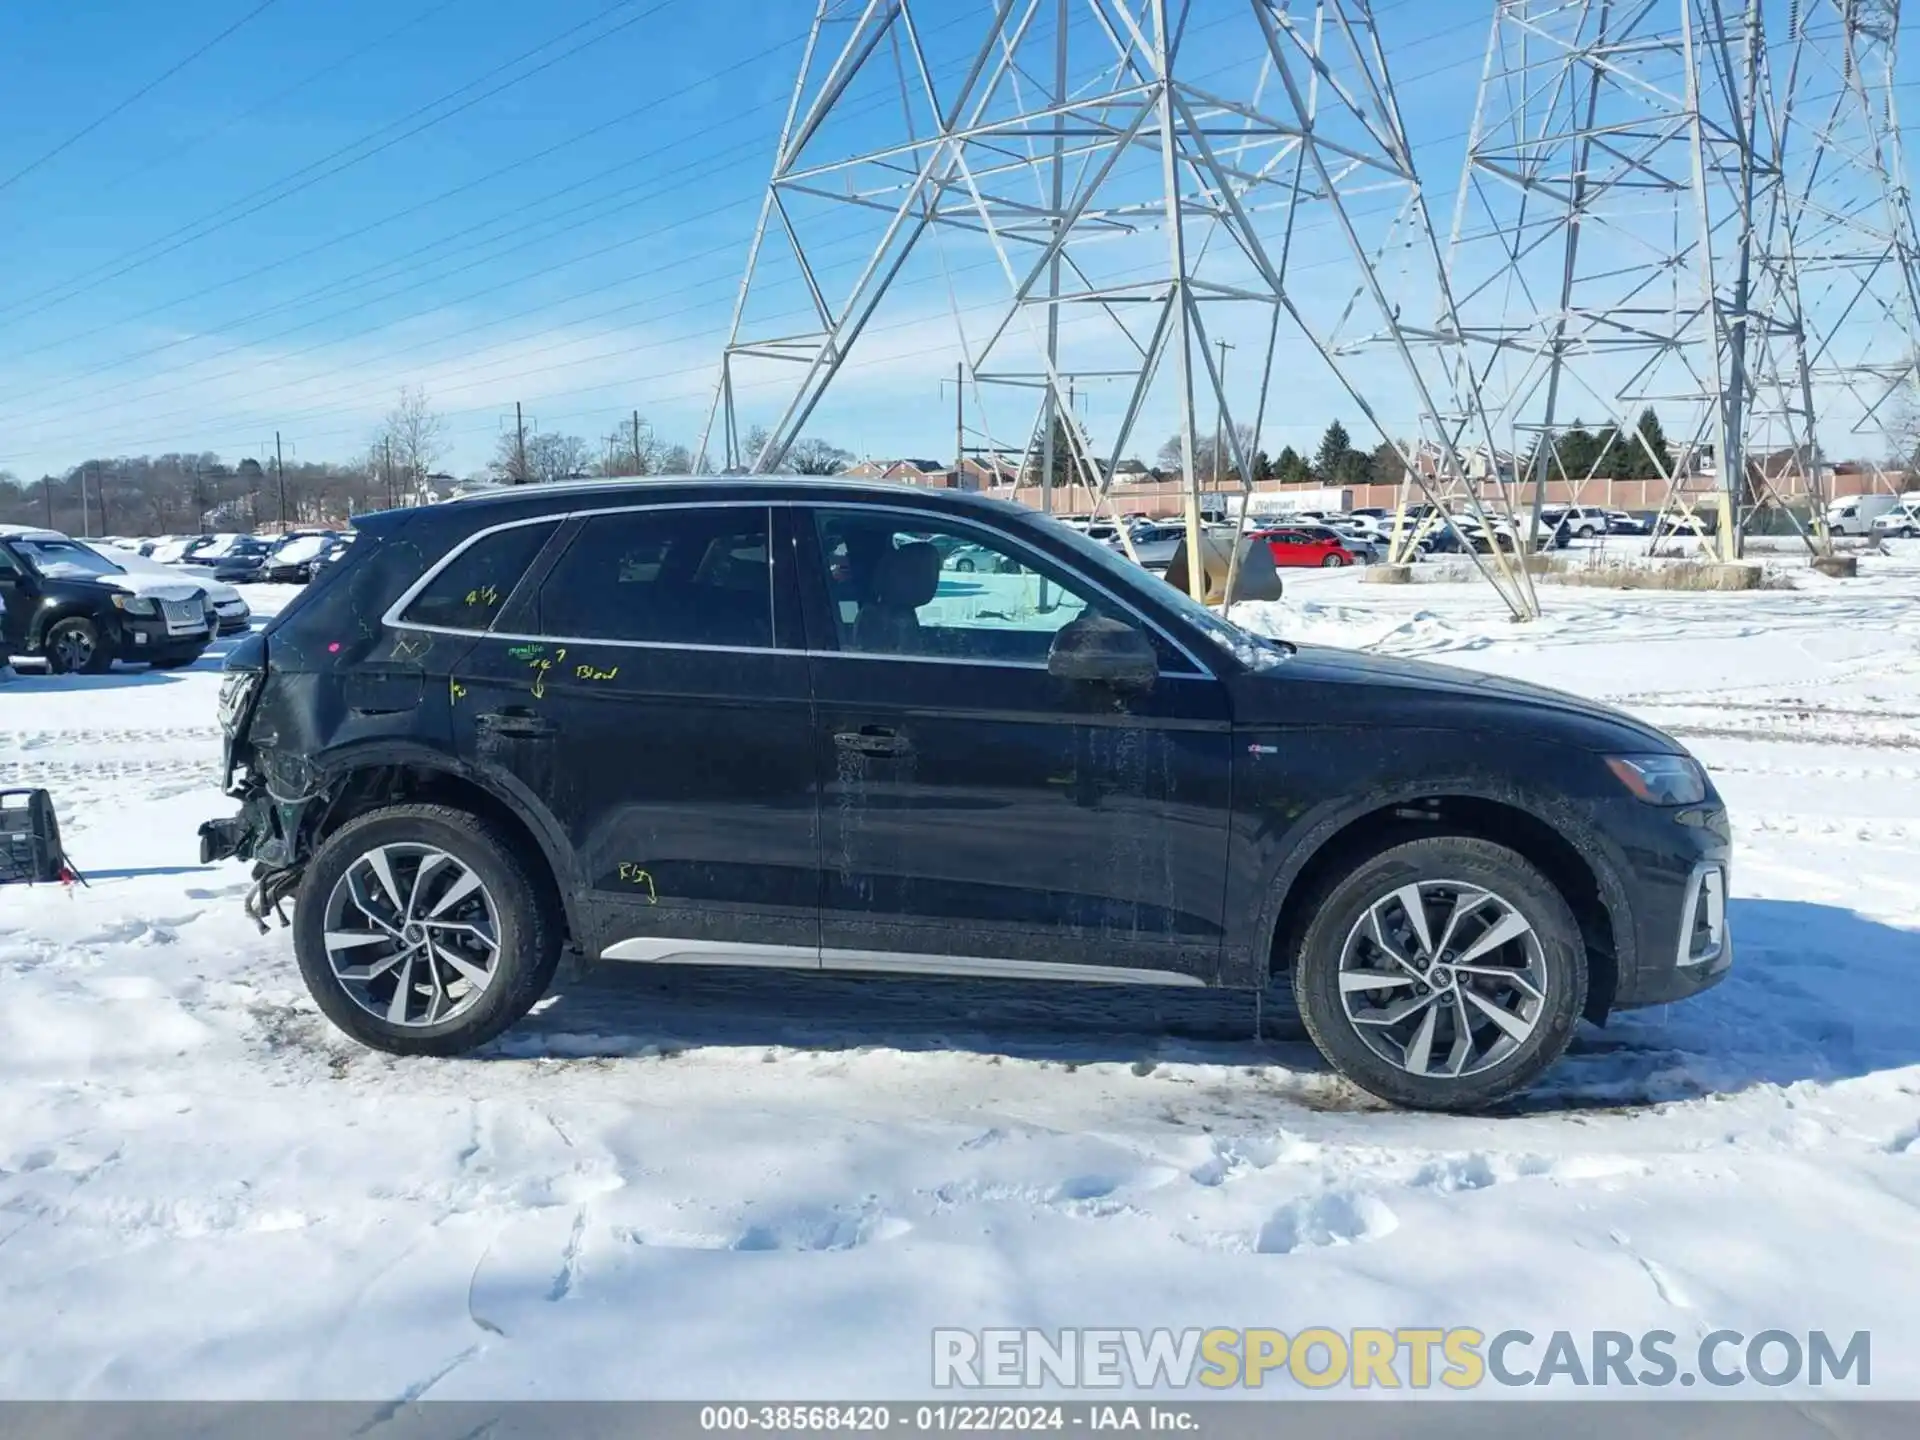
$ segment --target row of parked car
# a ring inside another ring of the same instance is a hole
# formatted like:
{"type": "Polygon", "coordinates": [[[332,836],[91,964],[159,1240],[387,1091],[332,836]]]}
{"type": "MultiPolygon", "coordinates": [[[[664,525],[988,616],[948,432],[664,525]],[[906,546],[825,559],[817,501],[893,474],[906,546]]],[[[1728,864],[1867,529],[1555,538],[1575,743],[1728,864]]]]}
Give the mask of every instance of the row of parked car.
{"type": "Polygon", "coordinates": [[[217,579],[230,583],[309,583],[318,569],[340,556],[352,536],[328,529],[305,529],[268,538],[242,533],[217,533],[146,538],[110,537],[103,543],[163,563],[209,570],[217,579]]]}
{"type": "MultiPolygon", "coordinates": [[[[1367,507],[1345,512],[1311,510],[1249,513],[1247,534],[1267,544],[1277,567],[1330,569],[1375,562],[1385,557],[1394,542],[1395,511],[1384,507],[1367,507]]],[[[1515,528],[1506,519],[1457,516],[1452,527],[1442,524],[1429,504],[1409,506],[1400,525],[1415,558],[1436,553],[1510,551],[1519,548],[1515,528]]],[[[1065,522],[1101,542],[1124,551],[1119,524],[1125,524],[1131,551],[1148,570],[1165,569],[1184,535],[1184,522],[1126,515],[1119,523],[1068,517],[1065,522]]],[[[1650,535],[1654,518],[1589,506],[1546,506],[1541,513],[1541,543],[1556,547],[1609,535],[1650,535]]],[[[1208,516],[1209,528],[1232,528],[1232,520],[1216,515],[1208,516]]],[[[1710,528],[1710,520],[1680,522],[1700,532],[1710,528]]]]}
{"type": "Polygon", "coordinates": [[[252,610],[234,582],[306,582],[343,552],[349,537],[330,531],[301,531],[269,540],[238,534],[155,537],[75,538],[49,528],[0,525],[0,672],[11,657],[39,660],[53,673],[103,673],[117,660],[168,669],[191,665],[217,637],[243,633],[251,628],[252,610]]]}

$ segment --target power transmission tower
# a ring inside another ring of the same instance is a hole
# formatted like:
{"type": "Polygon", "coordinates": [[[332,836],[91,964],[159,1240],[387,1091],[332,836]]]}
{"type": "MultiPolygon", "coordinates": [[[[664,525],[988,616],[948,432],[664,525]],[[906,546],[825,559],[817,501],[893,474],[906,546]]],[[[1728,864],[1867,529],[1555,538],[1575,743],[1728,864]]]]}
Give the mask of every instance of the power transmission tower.
{"type": "Polygon", "coordinates": [[[1759,419],[1771,419],[1786,441],[1768,452],[1766,470],[1775,490],[1802,489],[1821,517],[1828,463],[1837,458],[1862,457],[1875,468],[1876,483],[1892,489],[1913,458],[1920,425],[1920,261],[1895,101],[1900,0],[1794,0],[1788,11],[1776,103],[1784,170],[1776,214],[1764,238],[1769,272],[1783,275],[1781,305],[1797,315],[1792,344],[1774,346],[1757,368],[1759,419]]]}
{"type": "Polygon", "coordinates": [[[1756,222],[1770,212],[1780,175],[1759,0],[1497,0],[1448,253],[1448,275],[1482,404],[1507,453],[1536,521],[1549,484],[1558,483],[1569,500],[1595,502],[1594,483],[1625,468],[1661,492],[1661,511],[1690,510],[1711,473],[1723,521],[1715,531],[1722,559],[1740,553],[1755,331],[1773,322],[1756,314],[1756,222]],[[1639,417],[1652,407],[1679,442],[1669,455],[1642,436],[1639,417]],[[1591,444],[1575,455],[1566,430],[1572,421],[1601,422],[1591,444]]]}
{"type": "MultiPolygon", "coordinates": [[[[701,450],[729,470],[773,471],[850,363],[946,370],[958,356],[985,433],[1026,433],[1043,482],[1052,481],[1056,435],[1071,447],[1067,472],[1102,502],[1142,423],[1172,428],[1184,476],[1190,554],[1201,548],[1197,417],[1212,408],[1243,484],[1252,472],[1243,436],[1260,436],[1279,339],[1289,334],[1289,386],[1304,355],[1331,404],[1355,404],[1381,438],[1428,462],[1413,473],[1428,496],[1478,512],[1482,497],[1464,482],[1463,436],[1487,446],[1419,176],[1368,0],[990,0],[976,24],[921,25],[926,0],[819,0],[752,242],[701,450]],[[1227,336],[1263,357],[1227,395],[1212,344],[1227,336]],[[1026,420],[994,425],[987,412],[991,396],[1026,409],[1026,420]],[[906,347],[879,340],[889,308],[914,334],[906,347]],[[765,417],[765,443],[743,454],[749,406],[765,417]],[[1087,401],[1087,415],[1060,423],[1075,384],[1087,401]],[[849,266],[833,257],[851,244],[866,252],[849,266]]],[[[1483,566],[1517,616],[1538,613],[1526,572],[1496,554],[1483,566]]]]}

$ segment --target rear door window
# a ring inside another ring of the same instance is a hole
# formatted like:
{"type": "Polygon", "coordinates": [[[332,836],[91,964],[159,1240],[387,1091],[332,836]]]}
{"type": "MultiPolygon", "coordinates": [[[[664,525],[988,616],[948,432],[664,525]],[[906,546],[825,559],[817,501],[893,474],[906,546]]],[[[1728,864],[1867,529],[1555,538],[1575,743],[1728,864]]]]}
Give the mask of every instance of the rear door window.
{"type": "Polygon", "coordinates": [[[583,517],[579,531],[543,582],[538,606],[542,634],[558,638],[740,648],[771,648],[774,642],[769,510],[757,505],[622,512],[583,517]]]}
{"type": "Polygon", "coordinates": [[[406,624],[480,632],[489,629],[520,580],[558,526],[558,521],[549,520],[502,529],[480,537],[456,555],[413,600],[400,619],[406,624]]]}

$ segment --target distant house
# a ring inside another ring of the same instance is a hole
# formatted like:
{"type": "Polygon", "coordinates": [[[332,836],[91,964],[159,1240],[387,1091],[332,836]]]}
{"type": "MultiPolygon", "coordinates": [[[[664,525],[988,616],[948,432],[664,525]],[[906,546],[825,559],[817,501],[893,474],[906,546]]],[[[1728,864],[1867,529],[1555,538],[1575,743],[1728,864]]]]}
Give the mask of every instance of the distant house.
{"type": "Polygon", "coordinates": [[[850,466],[840,472],[844,477],[878,480],[937,487],[951,486],[952,472],[945,462],[927,459],[904,458],[889,460],[866,460],[850,466]]]}

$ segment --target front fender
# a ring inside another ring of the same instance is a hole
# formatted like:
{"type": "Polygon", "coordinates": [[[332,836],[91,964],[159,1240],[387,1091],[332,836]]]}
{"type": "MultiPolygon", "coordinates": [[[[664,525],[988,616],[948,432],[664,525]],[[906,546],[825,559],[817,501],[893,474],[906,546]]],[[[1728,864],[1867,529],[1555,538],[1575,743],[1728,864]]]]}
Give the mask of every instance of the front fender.
{"type": "Polygon", "coordinates": [[[1344,728],[1313,737],[1296,730],[1278,737],[1265,755],[1252,736],[1236,744],[1235,814],[1229,861],[1227,965],[1244,964],[1243,984],[1262,985],[1283,910],[1303,872],[1324,849],[1354,823],[1426,800],[1469,799],[1503,806],[1548,825],[1579,854],[1593,873],[1614,934],[1620,971],[1631,974],[1638,956],[1632,906],[1622,877],[1631,870],[1625,855],[1593,821],[1562,770],[1556,784],[1544,778],[1555,771],[1551,747],[1511,744],[1501,747],[1499,771],[1465,753],[1477,738],[1444,732],[1380,731],[1364,737],[1344,728]],[[1356,792],[1340,782],[1353,774],[1385,776],[1356,792]],[[1284,763],[1283,746],[1292,751],[1292,763],[1284,763]],[[1436,751],[1456,751],[1444,760],[1436,751]]]}
{"type": "Polygon", "coordinates": [[[92,619],[100,629],[103,642],[117,655],[122,646],[123,636],[116,613],[109,609],[104,615],[89,606],[72,601],[43,600],[38,603],[29,618],[27,634],[27,650],[37,653],[43,648],[47,632],[56,624],[68,618],[92,619]]]}

